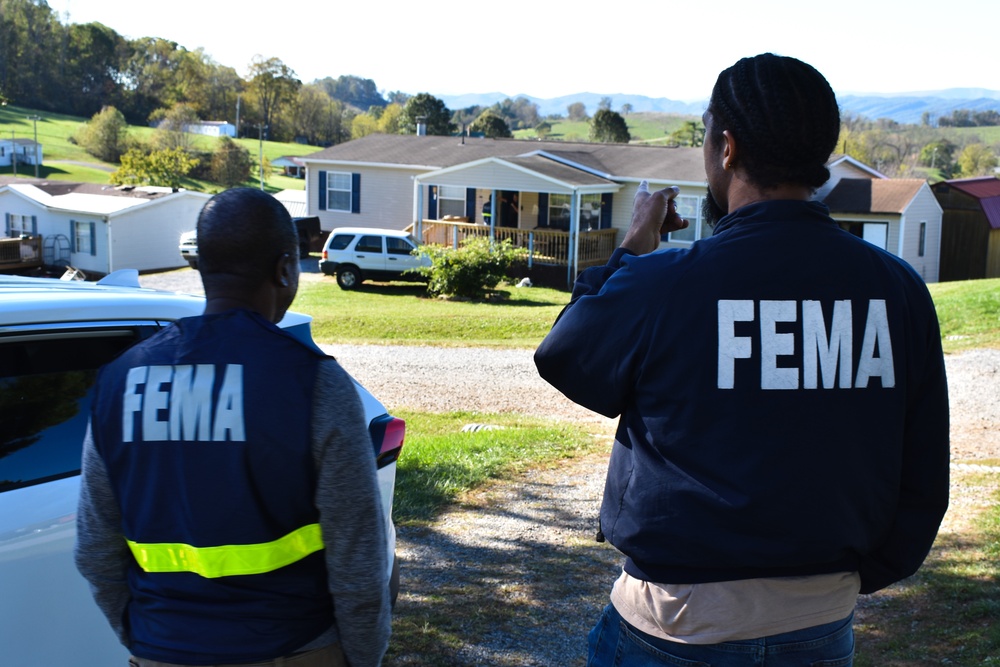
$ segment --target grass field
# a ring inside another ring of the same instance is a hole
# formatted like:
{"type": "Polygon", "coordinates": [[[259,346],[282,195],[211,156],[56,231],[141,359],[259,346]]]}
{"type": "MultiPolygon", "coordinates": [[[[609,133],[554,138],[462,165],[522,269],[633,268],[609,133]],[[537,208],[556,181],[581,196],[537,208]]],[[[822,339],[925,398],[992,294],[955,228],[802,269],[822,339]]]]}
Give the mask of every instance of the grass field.
{"type": "MultiPolygon", "coordinates": [[[[398,283],[367,283],[357,290],[341,290],[330,276],[314,282],[303,282],[293,308],[314,315],[314,336],[322,343],[360,343],[513,348],[532,348],[538,345],[569,298],[569,292],[537,287],[522,289],[501,285],[497,298],[489,301],[458,301],[426,298],[423,285],[398,283]]],[[[929,286],[938,311],[945,351],[950,353],[973,348],[1000,348],[1000,279],[933,284],[929,286]]]]}
{"type": "MultiPolygon", "coordinates": [[[[701,122],[697,116],[690,116],[650,112],[628,114],[624,117],[633,143],[647,143],[651,144],[666,143],[669,135],[682,126],[684,122],[693,120],[701,122]]],[[[547,136],[547,140],[572,141],[588,141],[590,132],[589,121],[571,121],[566,119],[548,121],[552,127],[551,133],[547,136]]],[[[536,139],[537,135],[534,129],[514,131],[514,137],[520,139],[536,139]]]]}
{"type": "MultiPolygon", "coordinates": [[[[109,182],[108,176],[118,165],[99,161],[73,142],[72,138],[87,119],[51,113],[40,113],[14,106],[1,106],[0,111],[0,137],[34,139],[36,124],[38,142],[42,145],[43,157],[38,176],[46,179],[105,184],[109,182]],[[41,117],[34,125],[28,117],[34,115],[41,117]]],[[[284,155],[299,156],[317,152],[321,148],[301,144],[263,141],[263,156],[272,161],[284,155]]],[[[305,189],[305,180],[285,177],[277,173],[265,183],[265,189],[272,192],[285,189],[305,189]]],[[[196,179],[184,179],[182,186],[188,189],[212,193],[222,189],[220,185],[196,179]]],[[[136,140],[151,141],[156,131],[151,127],[129,126],[128,135],[136,140]]],[[[218,139],[201,135],[191,135],[193,145],[202,150],[211,151],[218,139]]],[[[258,140],[242,138],[236,142],[248,150],[255,163],[260,153],[261,144],[258,140]]],[[[34,165],[22,165],[18,166],[18,175],[34,177],[34,165]]],[[[13,167],[0,167],[0,175],[13,174],[13,167]]],[[[246,185],[255,186],[260,182],[252,178],[246,185]]]]}

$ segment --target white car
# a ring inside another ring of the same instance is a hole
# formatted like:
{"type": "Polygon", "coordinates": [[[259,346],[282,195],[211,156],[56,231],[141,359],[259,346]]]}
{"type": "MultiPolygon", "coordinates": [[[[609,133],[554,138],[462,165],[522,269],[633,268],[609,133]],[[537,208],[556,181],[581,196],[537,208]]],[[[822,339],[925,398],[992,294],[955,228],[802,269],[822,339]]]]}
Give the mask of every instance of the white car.
{"type": "MultiPolygon", "coordinates": [[[[139,288],[137,271],[125,270],[111,274],[97,283],[0,276],[0,487],[0,664],[13,666],[70,665],[85,667],[126,664],[128,652],[120,645],[94,601],[73,560],[82,443],[88,418],[91,392],[97,369],[123,350],[180,318],[200,314],[205,307],[203,298],[139,288]]],[[[378,463],[378,478],[385,510],[393,600],[398,590],[398,568],[395,557],[395,531],[391,518],[396,465],[405,434],[405,422],[387,414],[381,403],[355,382],[366,413],[378,463]]],[[[311,345],[310,316],[289,312],[278,325],[311,345]]]]}
{"type": "Polygon", "coordinates": [[[189,266],[194,269],[198,269],[198,257],[197,234],[196,230],[181,233],[178,249],[183,259],[188,262],[189,266]]]}
{"type": "Polygon", "coordinates": [[[335,275],[339,286],[343,289],[354,289],[366,280],[405,280],[421,282],[426,280],[423,276],[411,270],[430,265],[428,256],[412,254],[418,247],[416,239],[407,232],[389,229],[344,227],[331,230],[323,249],[319,267],[325,275],[335,275]]]}

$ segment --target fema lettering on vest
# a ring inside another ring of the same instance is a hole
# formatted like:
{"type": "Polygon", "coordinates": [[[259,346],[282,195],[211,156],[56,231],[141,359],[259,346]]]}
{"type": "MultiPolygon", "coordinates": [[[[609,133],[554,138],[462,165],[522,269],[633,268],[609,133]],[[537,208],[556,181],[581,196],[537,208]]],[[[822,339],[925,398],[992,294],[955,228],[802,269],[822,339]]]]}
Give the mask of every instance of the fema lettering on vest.
{"type": "Polygon", "coordinates": [[[867,301],[867,312],[856,313],[865,307],[847,299],[833,302],[831,321],[828,328],[821,301],[808,300],[718,300],[718,364],[717,385],[718,389],[734,389],[738,368],[746,368],[737,361],[751,358],[756,344],[760,359],[760,389],[778,390],[850,388],[865,389],[873,378],[878,378],[883,389],[895,387],[893,352],[885,300],[873,299],[867,301]],[[854,366],[854,318],[858,315],[866,317],[863,338],[856,370],[854,366]],[[802,351],[802,368],[779,366],[779,357],[792,357],[797,349],[802,351]],[[752,335],[736,335],[737,323],[753,323],[756,317],[759,312],[759,327],[751,328],[752,335]],[[802,315],[800,326],[797,318],[800,311],[802,315]]]}
{"type": "Polygon", "coordinates": [[[122,400],[122,442],[189,441],[245,441],[243,366],[239,364],[219,365],[200,364],[196,365],[156,365],[135,367],[128,370],[122,400]]]}

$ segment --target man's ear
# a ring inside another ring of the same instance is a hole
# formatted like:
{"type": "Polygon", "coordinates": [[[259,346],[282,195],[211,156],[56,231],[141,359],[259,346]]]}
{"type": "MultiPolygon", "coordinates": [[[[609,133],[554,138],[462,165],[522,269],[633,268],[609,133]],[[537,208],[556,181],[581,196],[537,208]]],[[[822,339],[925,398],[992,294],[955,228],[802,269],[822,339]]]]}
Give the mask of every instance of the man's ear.
{"type": "Polygon", "coordinates": [[[283,288],[287,288],[291,286],[291,274],[290,263],[298,258],[292,258],[289,253],[283,253],[278,259],[275,264],[274,273],[274,278],[275,285],[283,288]]]}
{"type": "Polygon", "coordinates": [[[724,170],[729,170],[736,167],[738,156],[738,146],[735,138],[729,130],[723,130],[723,136],[725,143],[722,156],[722,166],[724,170]]]}

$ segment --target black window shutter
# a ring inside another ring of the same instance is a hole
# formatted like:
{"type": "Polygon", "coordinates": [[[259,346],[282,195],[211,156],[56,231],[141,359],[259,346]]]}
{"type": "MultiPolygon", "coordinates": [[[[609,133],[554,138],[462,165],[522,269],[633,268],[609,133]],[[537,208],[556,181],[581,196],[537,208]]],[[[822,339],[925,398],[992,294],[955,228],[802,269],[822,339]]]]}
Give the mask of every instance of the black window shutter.
{"type": "Polygon", "coordinates": [[[538,204],[539,208],[538,219],[538,226],[543,227],[548,226],[549,206],[548,208],[549,198],[548,193],[539,193],[538,204]]]}
{"type": "Polygon", "coordinates": [[[361,178],[361,173],[352,173],[351,213],[355,214],[360,213],[360,200],[361,178]]]}
{"type": "Polygon", "coordinates": [[[467,188],[466,193],[466,198],[465,215],[470,222],[474,222],[476,214],[476,188],[467,188]]]}
{"type": "Polygon", "coordinates": [[[90,254],[95,257],[96,253],[96,223],[93,222],[89,223],[90,243],[90,254]]]}
{"type": "Polygon", "coordinates": [[[32,221],[32,234],[33,236],[37,236],[37,216],[33,215],[31,219],[32,221]]]}
{"type": "Polygon", "coordinates": [[[612,224],[612,213],[613,193],[602,193],[601,205],[600,228],[605,229],[611,228],[612,224]]]}
{"type": "Polygon", "coordinates": [[[437,213],[438,207],[437,205],[436,186],[428,185],[428,218],[433,220],[438,218],[437,213]]]}
{"type": "Polygon", "coordinates": [[[318,175],[319,179],[318,206],[319,210],[327,210],[327,171],[319,171],[318,175]]]}
{"type": "Polygon", "coordinates": [[[70,249],[71,253],[76,253],[75,232],[75,221],[71,220],[69,221],[70,228],[69,239],[70,245],[70,249]]]}

